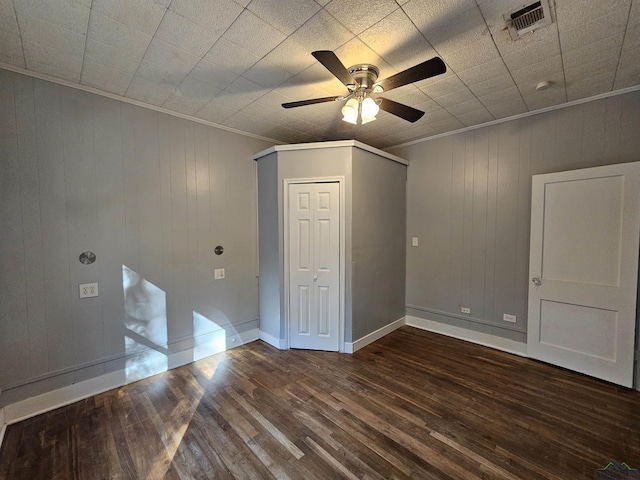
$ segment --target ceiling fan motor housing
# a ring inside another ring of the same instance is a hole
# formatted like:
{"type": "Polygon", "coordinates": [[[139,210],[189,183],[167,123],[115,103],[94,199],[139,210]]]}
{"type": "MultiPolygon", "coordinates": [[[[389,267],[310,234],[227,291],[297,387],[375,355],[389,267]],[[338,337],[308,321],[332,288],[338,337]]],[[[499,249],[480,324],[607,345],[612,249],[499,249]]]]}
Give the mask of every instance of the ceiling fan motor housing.
{"type": "Polygon", "coordinates": [[[358,82],[359,86],[358,90],[371,91],[379,75],[379,71],[376,66],[369,64],[359,64],[350,67],[348,70],[352,77],[358,82]]]}

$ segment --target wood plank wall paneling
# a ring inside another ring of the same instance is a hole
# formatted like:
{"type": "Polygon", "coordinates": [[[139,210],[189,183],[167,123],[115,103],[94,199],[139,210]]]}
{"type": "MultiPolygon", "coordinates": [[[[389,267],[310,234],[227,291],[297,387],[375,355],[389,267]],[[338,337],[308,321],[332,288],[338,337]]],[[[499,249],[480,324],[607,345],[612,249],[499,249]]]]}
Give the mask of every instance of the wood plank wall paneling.
{"type": "MultiPolygon", "coordinates": [[[[44,267],[44,258],[42,240],[42,216],[39,198],[39,176],[35,119],[34,81],[30,77],[27,81],[15,83],[16,118],[17,143],[18,147],[17,157],[20,169],[20,211],[22,215],[22,226],[24,245],[24,271],[31,273],[26,276],[25,291],[26,295],[25,304],[29,308],[26,325],[30,332],[47,331],[46,319],[44,267]]],[[[47,371],[48,366],[47,343],[47,335],[29,338],[29,366],[34,375],[39,375],[47,371]]]]}
{"type": "Polygon", "coordinates": [[[163,290],[167,294],[169,350],[185,348],[193,334],[194,310],[228,328],[230,334],[257,327],[256,241],[254,153],[269,147],[268,143],[0,69],[0,271],[0,387],[0,406],[123,367],[124,341],[123,264],[163,290]],[[99,282],[99,297],[79,300],[79,283],[99,282]],[[97,262],[87,266],[78,261],[79,254],[88,250],[97,253],[97,262]],[[228,277],[223,281],[213,281],[213,268],[226,267],[228,277]],[[225,246],[225,255],[217,258],[212,252],[216,244],[225,246]]]}
{"type": "MultiPolygon", "coordinates": [[[[63,136],[61,112],[61,89],[53,84],[34,81],[36,140],[38,163],[39,198],[42,211],[42,242],[44,257],[45,305],[47,324],[46,330],[48,362],[46,371],[55,371],[73,364],[74,349],[70,298],[70,270],[68,220],[66,200],[67,190],[65,175],[63,136]]],[[[20,319],[12,319],[14,325],[20,319]]],[[[32,332],[37,336],[41,332],[32,332]]]]}
{"type": "MultiPolygon", "coordinates": [[[[198,125],[194,130],[195,178],[195,208],[196,216],[194,224],[195,228],[194,237],[196,241],[195,251],[197,252],[197,258],[204,258],[212,252],[215,247],[212,236],[212,226],[214,222],[210,215],[212,205],[210,187],[209,150],[207,127],[198,125]]],[[[209,282],[213,280],[213,270],[196,260],[194,268],[202,278],[206,278],[209,282]]],[[[201,295],[206,294],[205,283],[202,283],[196,294],[201,295]]]]}
{"type": "Polygon", "coordinates": [[[471,157],[473,176],[473,185],[471,199],[471,214],[466,223],[472,235],[468,248],[469,254],[467,259],[469,272],[468,279],[465,287],[469,288],[468,299],[469,304],[478,305],[483,311],[485,300],[484,295],[486,251],[486,240],[488,193],[489,151],[488,147],[489,143],[488,132],[485,130],[474,136],[474,142],[468,142],[473,149],[467,148],[467,158],[471,157]],[[471,285],[482,287],[471,289],[471,285]]]}
{"type": "MultiPolygon", "coordinates": [[[[94,100],[93,118],[95,149],[96,181],[97,196],[100,207],[97,214],[98,232],[98,243],[103,261],[99,272],[101,278],[107,279],[116,278],[122,275],[122,262],[119,258],[125,250],[126,214],[125,187],[125,173],[123,143],[122,114],[119,103],[111,101],[97,95],[94,100]]],[[[104,281],[99,284],[100,296],[102,300],[101,309],[103,340],[105,352],[119,352],[122,348],[122,339],[124,335],[124,325],[121,320],[124,316],[124,309],[121,300],[123,294],[121,283],[104,281]]]]}
{"type": "MultiPolygon", "coordinates": [[[[20,179],[21,173],[17,156],[17,132],[15,118],[16,113],[15,92],[15,83],[13,78],[0,72],[0,105],[4,105],[0,112],[0,183],[0,200],[2,207],[0,211],[0,235],[3,240],[0,244],[0,297],[0,310],[3,316],[14,318],[26,318],[25,290],[26,280],[26,273],[23,267],[25,261],[24,242],[24,233],[22,228],[15,228],[16,223],[19,223],[21,214],[20,195],[20,179]]],[[[25,321],[11,329],[2,329],[0,336],[0,351],[6,352],[7,358],[2,364],[2,369],[8,378],[15,379],[22,362],[19,358],[19,352],[28,351],[28,326],[25,321]]]]}
{"type": "MultiPolygon", "coordinates": [[[[61,119],[69,119],[66,121],[62,120],[64,177],[66,197],[63,199],[67,209],[67,226],[69,261],[69,284],[74,285],[96,281],[102,283],[95,264],[87,267],[78,261],[73,261],[81,252],[95,250],[98,243],[98,216],[97,181],[94,151],[95,147],[93,135],[94,128],[92,120],[92,95],[66,89],[61,91],[61,119]]],[[[73,346],[73,364],[83,364],[106,355],[103,341],[103,324],[101,316],[99,298],[80,299],[77,291],[65,288],[71,310],[71,342],[73,346]]]]}
{"type": "Polygon", "coordinates": [[[526,341],[531,175],[640,160],[640,91],[626,94],[599,100],[407,146],[390,149],[391,152],[409,160],[408,177],[408,237],[419,236],[420,247],[407,247],[407,306],[410,314],[520,341],[526,341]],[[502,321],[503,313],[517,315],[517,324],[502,321]],[[460,306],[471,307],[471,315],[460,314],[460,306]]]}

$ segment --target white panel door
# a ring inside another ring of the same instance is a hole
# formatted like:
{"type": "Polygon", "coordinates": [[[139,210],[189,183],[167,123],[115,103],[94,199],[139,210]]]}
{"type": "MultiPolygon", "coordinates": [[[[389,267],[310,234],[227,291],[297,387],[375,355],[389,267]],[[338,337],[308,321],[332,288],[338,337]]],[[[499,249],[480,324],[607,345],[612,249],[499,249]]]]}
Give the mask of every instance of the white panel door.
{"type": "Polygon", "coordinates": [[[633,384],[633,372],[640,223],[640,162],[534,176],[532,186],[531,239],[527,350],[530,357],[629,387],[633,384]]]}
{"type": "Polygon", "coordinates": [[[289,344],[291,348],[298,348],[335,351],[339,351],[340,303],[340,226],[339,184],[335,182],[327,183],[290,184],[288,193],[289,203],[289,344]]]}

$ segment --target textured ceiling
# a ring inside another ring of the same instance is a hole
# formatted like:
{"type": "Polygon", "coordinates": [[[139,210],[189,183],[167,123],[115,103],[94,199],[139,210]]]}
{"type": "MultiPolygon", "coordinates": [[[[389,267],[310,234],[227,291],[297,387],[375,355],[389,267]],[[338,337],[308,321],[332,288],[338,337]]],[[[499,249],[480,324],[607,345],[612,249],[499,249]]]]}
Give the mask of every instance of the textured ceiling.
{"type": "Polygon", "coordinates": [[[381,149],[413,140],[640,84],[640,0],[550,0],[553,24],[513,42],[505,29],[502,15],[524,4],[511,0],[37,0],[0,0],[0,63],[90,87],[264,137],[287,143],[353,138],[381,149]],[[384,96],[425,111],[426,115],[414,125],[382,111],[376,121],[339,134],[340,101],[285,110],[279,106],[283,102],[344,94],[347,89],[310,55],[313,50],[334,50],[346,67],[363,62],[377,65],[382,79],[438,54],[449,68],[446,74],[387,92],[384,96]],[[534,87],[542,80],[553,81],[552,87],[539,93],[534,87]]]}

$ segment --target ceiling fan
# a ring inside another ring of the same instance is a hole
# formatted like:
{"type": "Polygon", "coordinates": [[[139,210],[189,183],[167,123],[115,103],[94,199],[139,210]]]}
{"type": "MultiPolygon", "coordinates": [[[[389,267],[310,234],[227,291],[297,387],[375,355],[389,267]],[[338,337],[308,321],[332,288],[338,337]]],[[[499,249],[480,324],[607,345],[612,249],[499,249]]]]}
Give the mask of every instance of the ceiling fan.
{"type": "Polygon", "coordinates": [[[435,57],[382,80],[378,81],[379,70],[375,65],[367,64],[358,64],[347,69],[333,51],[325,50],[311,52],[313,56],[339,80],[348,88],[347,95],[326,97],[283,103],[283,108],[291,108],[320,103],[347,100],[342,109],[343,121],[356,125],[360,116],[362,125],[376,119],[376,115],[380,109],[413,123],[420,119],[424,115],[423,111],[414,108],[389,99],[373,96],[405,85],[445,73],[447,68],[441,58],[435,57]]]}

